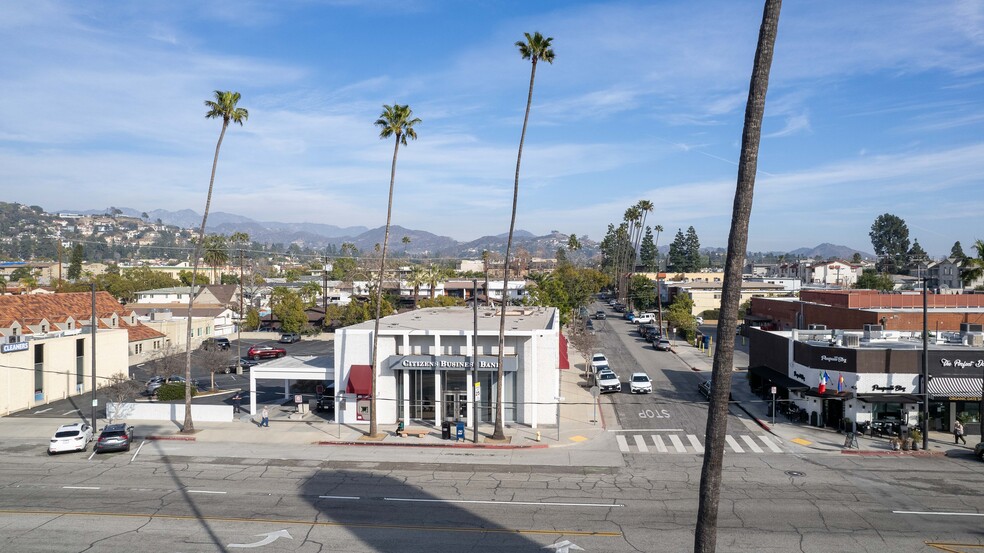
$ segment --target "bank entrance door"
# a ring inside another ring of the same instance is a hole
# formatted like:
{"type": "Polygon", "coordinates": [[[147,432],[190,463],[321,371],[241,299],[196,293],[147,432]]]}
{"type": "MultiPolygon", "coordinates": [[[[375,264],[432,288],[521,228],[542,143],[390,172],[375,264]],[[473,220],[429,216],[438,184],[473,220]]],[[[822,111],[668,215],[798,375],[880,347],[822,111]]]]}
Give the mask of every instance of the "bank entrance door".
{"type": "Polygon", "coordinates": [[[444,420],[450,419],[454,420],[467,421],[468,393],[459,391],[445,392],[444,397],[444,420]]]}

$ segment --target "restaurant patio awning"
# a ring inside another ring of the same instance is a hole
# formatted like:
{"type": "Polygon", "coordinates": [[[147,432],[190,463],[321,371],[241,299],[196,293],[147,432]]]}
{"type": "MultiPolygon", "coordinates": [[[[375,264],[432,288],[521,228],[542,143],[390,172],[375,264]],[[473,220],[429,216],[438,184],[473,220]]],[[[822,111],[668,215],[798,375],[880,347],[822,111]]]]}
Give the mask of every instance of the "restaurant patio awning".
{"type": "Polygon", "coordinates": [[[807,390],[811,387],[804,383],[787,376],[766,366],[753,366],[748,369],[749,372],[769,381],[780,387],[784,388],[791,391],[798,391],[807,390]]]}

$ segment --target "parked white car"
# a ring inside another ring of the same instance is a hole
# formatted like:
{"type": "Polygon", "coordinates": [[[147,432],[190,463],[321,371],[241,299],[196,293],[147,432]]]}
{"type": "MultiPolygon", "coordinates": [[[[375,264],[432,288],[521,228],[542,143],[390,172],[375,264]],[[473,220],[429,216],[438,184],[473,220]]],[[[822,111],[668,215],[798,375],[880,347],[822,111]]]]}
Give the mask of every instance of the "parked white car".
{"type": "Polygon", "coordinates": [[[87,424],[79,422],[60,426],[51,439],[47,451],[49,455],[67,451],[85,451],[93,437],[93,429],[87,424]]]}
{"type": "Polygon", "coordinates": [[[592,358],[591,362],[591,366],[594,371],[597,371],[599,366],[605,365],[605,366],[609,365],[607,358],[603,353],[595,353],[592,358]]]}
{"type": "Polygon", "coordinates": [[[632,374],[630,381],[630,392],[634,394],[637,393],[652,393],[652,382],[650,378],[646,373],[641,372],[637,372],[632,374]]]}
{"type": "Polygon", "coordinates": [[[602,371],[598,373],[598,383],[601,393],[612,392],[621,392],[621,382],[618,376],[612,371],[608,370],[606,371],[602,371]]]}

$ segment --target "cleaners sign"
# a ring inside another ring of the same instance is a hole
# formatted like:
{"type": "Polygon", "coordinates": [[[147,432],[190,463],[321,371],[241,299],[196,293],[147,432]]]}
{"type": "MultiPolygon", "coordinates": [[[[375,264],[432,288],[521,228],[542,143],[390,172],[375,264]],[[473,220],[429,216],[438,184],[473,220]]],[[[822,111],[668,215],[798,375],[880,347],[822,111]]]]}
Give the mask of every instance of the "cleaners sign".
{"type": "Polygon", "coordinates": [[[0,347],[0,352],[5,353],[16,352],[21,351],[25,351],[29,349],[29,343],[25,341],[26,342],[20,342],[3,344],[0,347]]]}

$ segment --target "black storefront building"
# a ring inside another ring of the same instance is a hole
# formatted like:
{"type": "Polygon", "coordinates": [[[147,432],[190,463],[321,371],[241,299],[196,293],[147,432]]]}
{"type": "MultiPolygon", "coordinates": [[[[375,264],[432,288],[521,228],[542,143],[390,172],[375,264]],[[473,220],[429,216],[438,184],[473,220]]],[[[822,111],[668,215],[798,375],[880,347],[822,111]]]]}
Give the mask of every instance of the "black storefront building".
{"type": "MultiPolygon", "coordinates": [[[[774,386],[779,400],[800,415],[802,421],[819,426],[838,427],[845,419],[891,429],[918,424],[925,389],[921,379],[923,352],[919,340],[864,340],[860,332],[826,331],[766,331],[749,329],[749,385],[766,398],[770,398],[769,389],[774,386]]],[[[928,385],[931,430],[950,432],[956,419],[964,423],[966,434],[974,435],[980,432],[982,384],[984,380],[984,348],[950,344],[942,345],[931,344],[928,353],[930,379],[928,385]]]]}

